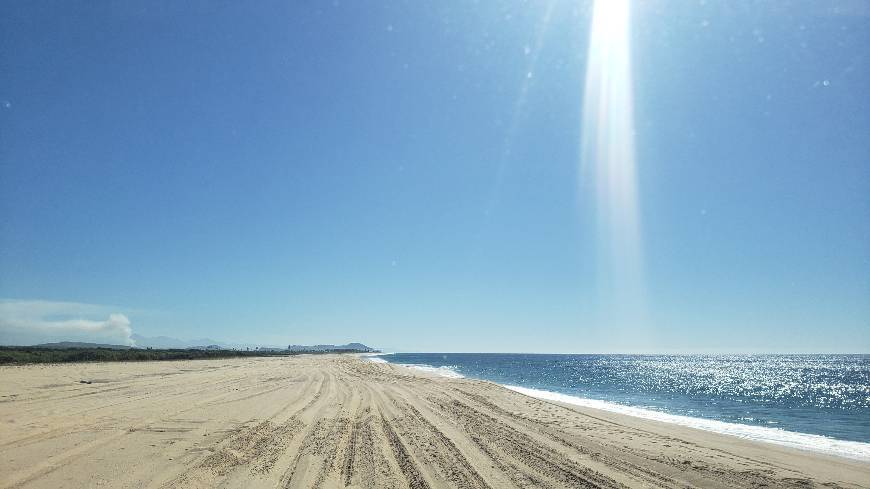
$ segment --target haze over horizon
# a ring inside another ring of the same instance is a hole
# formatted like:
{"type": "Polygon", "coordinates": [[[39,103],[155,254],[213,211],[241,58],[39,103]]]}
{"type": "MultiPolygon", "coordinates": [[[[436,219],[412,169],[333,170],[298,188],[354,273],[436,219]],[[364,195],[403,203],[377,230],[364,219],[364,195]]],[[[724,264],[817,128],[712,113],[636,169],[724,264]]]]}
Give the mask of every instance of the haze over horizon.
{"type": "Polygon", "coordinates": [[[591,3],[571,2],[308,4],[285,2],[246,4],[151,2],[116,4],[7,2],[1,7],[0,172],[0,343],[65,341],[128,342],[133,334],[273,345],[359,342],[392,350],[444,352],[826,352],[869,353],[870,349],[870,69],[870,10],[866,3],[841,0],[822,6],[632,3],[626,31],[631,67],[623,73],[632,111],[608,128],[633,141],[632,181],[618,186],[623,208],[597,193],[592,157],[582,146],[588,125],[591,3]],[[617,257],[636,252],[631,264],[639,285],[613,287],[617,257]],[[628,225],[607,229],[599,221],[606,205],[628,225]],[[636,286],[644,298],[636,303],[623,292],[636,286]]]}

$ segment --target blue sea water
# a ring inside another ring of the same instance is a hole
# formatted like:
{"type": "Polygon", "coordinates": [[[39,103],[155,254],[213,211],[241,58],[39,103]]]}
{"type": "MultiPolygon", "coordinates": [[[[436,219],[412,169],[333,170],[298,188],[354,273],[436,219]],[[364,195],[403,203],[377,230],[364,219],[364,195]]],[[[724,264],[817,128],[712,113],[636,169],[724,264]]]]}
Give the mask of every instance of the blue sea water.
{"type": "Polygon", "coordinates": [[[870,355],[592,355],[542,354],[396,353],[381,356],[388,362],[428,369],[448,375],[460,375],[518,387],[521,392],[546,398],[551,393],[563,395],[560,400],[581,404],[587,400],[605,401],[594,406],[609,406],[618,411],[665,420],[697,419],[699,426],[724,432],[747,433],[758,440],[782,438],[782,431],[821,436],[786,437],[787,445],[812,449],[814,445],[831,445],[836,439],[860,443],[843,443],[828,451],[870,454],[870,355]]]}

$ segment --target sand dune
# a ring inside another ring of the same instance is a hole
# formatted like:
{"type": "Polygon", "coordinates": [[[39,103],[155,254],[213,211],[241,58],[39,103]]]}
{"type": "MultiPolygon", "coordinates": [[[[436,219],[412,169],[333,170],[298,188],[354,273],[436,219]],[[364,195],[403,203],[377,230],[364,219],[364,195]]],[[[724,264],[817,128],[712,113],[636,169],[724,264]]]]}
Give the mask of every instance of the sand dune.
{"type": "Polygon", "coordinates": [[[533,399],[486,382],[436,377],[390,365],[373,363],[349,356],[301,356],[297,357],[174,362],[84,364],[0,368],[0,487],[361,487],[365,488],[640,487],[870,487],[870,464],[803,452],[590,409],[581,409],[533,399]]]}

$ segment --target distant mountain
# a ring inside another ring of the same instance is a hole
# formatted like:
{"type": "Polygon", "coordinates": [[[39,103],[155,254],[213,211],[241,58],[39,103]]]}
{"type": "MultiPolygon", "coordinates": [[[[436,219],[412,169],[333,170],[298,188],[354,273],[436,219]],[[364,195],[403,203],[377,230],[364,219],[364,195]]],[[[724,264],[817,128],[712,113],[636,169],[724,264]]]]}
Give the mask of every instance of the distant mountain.
{"type": "MultiPolygon", "coordinates": [[[[134,348],[173,349],[189,349],[193,348],[213,350],[220,349],[242,349],[274,351],[285,350],[281,347],[252,345],[232,345],[205,338],[186,341],[164,336],[152,337],[144,337],[140,335],[134,334],[130,337],[136,342],[135,346],[104,344],[81,342],[61,342],[38,344],[33,347],[52,349],[89,348],[127,349],[134,348]]],[[[354,342],[342,345],[324,344],[310,346],[306,345],[291,345],[286,349],[297,352],[319,352],[345,350],[350,350],[362,352],[375,352],[379,351],[361,343],[354,342]]]]}
{"type": "Polygon", "coordinates": [[[119,349],[119,350],[132,348],[129,346],[123,345],[103,344],[83,342],[73,342],[66,341],[62,342],[47,343],[34,345],[34,347],[50,349],[88,348],[96,348],[119,349]]]}
{"type": "Polygon", "coordinates": [[[342,345],[325,344],[309,346],[305,345],[289,345],[287,349],[290,351],[323,351],[346,350],[351,350],[367,352],[376,352],[377,350],[360,343],[355,342],[342,345]]]}
{"type": "Polygon", "coordinates": [[[147,337],[132,333],[131,338],[135,343],[136,347],[142,348],[171,349],[182,349],[200,347],[205,347],[211,345],[215,345],[226,348],[230,348],[230,345],[208,338],[189,340],[182,340],[175,338],[165,336],[147,337]]]}
{"type": "Polygon", "coordinates": [[[204,338],[189,340],[183,340],[165,336],[147,337],[136,334],[132,334],[131,339],[135,341],[135,347],[142,348],[167,349],[187,349],[191,348],[204,349],[236,349],[243,350],[268,349],[283,350],[283,348],[275,345],[270,345],[243,343],[229,343],[216,340],[209,338],[204,338]]]}

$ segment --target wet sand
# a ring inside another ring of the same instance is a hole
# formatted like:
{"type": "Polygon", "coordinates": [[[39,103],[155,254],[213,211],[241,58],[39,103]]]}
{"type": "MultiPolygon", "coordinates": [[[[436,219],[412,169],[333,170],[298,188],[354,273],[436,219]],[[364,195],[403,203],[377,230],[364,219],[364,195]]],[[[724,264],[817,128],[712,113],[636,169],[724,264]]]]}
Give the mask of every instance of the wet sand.
{"type": "Polygon", "coordinates": [[[367,488],[656,487],[870,487],[870,463],[832,457],[591,409],[566,406],[527,397],[487,382],[436,377],[397,366],[368,362],[353,356],[309,356],[164,362],[41,365],[0,368],[0,487],[363,487],[367,488]]]}

